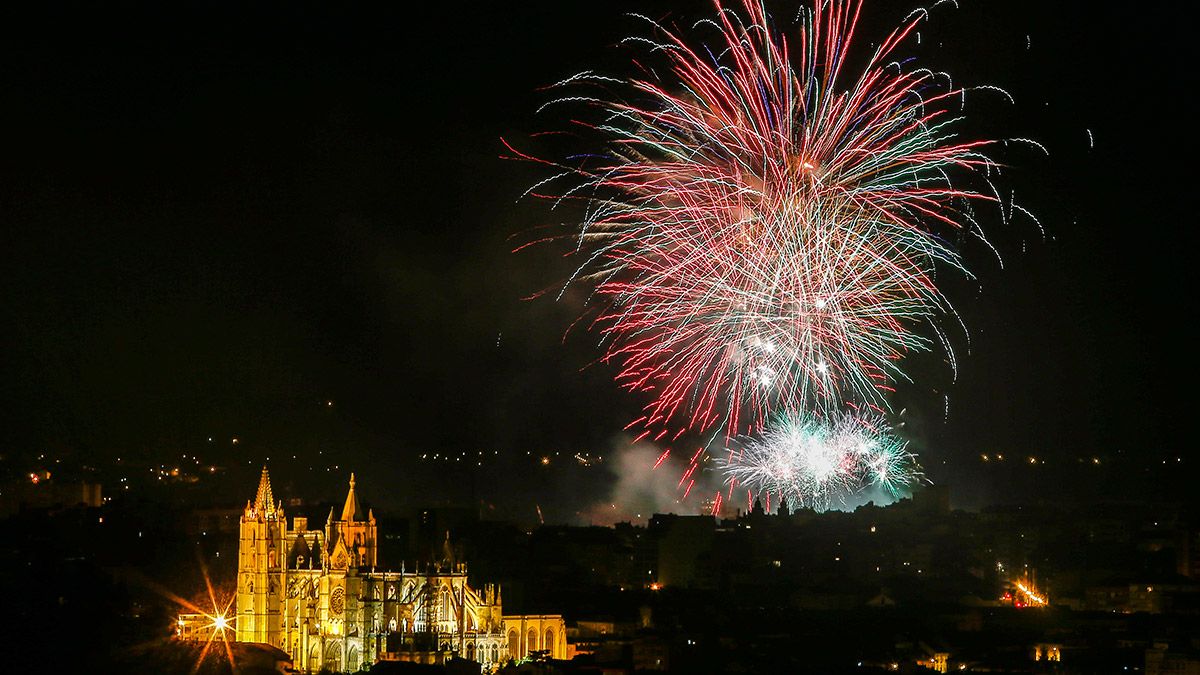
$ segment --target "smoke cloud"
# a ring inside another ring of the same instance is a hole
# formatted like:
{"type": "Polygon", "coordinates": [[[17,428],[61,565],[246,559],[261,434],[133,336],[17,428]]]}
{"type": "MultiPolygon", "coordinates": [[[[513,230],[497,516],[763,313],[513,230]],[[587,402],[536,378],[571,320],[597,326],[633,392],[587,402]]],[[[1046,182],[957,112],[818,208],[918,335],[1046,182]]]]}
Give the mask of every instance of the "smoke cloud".
{"type": "Polygon", "coordinates": [[[718,476],[710,471],[698,470],[695,475],[696,482],[687,498],[682,498],[687,484],[680,485],[679,481],[694,450],[687,452],[676,449],[655,469],[655,465],[666,449],[649,442],[634,442],[630,436],[622,435],[613,440],[609,456],[605,456],[607,468],[614,479],[607,497],[590,505],[580,513],[581,519],[588,524],[609,526],[621,521],[646,522],[654,513],[673,513],[693,515],[707,512],[702,503],[712,496],[720,483],[718,476]]]}

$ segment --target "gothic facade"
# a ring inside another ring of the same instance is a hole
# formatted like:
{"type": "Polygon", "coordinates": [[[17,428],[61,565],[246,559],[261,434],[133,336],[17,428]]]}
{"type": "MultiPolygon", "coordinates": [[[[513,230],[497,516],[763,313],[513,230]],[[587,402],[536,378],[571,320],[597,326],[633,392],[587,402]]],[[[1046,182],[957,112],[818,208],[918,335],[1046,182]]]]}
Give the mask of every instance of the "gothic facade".
{"type": "Polygon", "coordinates": [[[560,615],[503,616],[500,587],[488,584],[479,591],[468,584],[466,564],[445,562],[410,571],[377,571],[378,528],[372,511],[363,513],[352,476],[342,513],[331,512],[323,528],[310,529],[306,518],[294,517],[289,528],[282,505],[273,498],[268,472],[264,466],[255,499],[247,504],[240,523],[235,629],[237,641],[265,643],[288,652],[299,670],[313,672],[323,669],[352,672],[379,660],[409,660],[435,664],[455,655],[480,662],[487,670],[511,658],[519,659],[534,651],[547,650],[553,658],[565,658],[566,648],[563,619],[560,615]]]}

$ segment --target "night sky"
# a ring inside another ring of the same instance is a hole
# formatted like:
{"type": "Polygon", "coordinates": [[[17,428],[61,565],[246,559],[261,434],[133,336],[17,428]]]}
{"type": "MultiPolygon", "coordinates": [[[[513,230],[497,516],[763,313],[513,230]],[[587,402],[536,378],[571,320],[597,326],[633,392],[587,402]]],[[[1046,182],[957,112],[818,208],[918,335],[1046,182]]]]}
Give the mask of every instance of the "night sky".
{"type": "MultiPolygon", "coordinates": [[[[564,122],[535,110],[550,96],[539,88],[588,67],[624,73],[620,38],[643,30],[623,12],[637,11],[686,25],[709,12],[705,2],[540,2],[432,4],[416,10],[322,3],[118,3],[37,3],[0,10],[3,85],[0,211],[3,284],[0,453],[15,467],[48,452],[74,464],[123,458],[154,463],[184,453],[235,468],[225,499],[249,497],[255,471],[269,457],[278,482],[314,498],[335,495],[352,469],[368,497],[388,506],[481,498],[522,519],[535,501],[561,521],[609,493],[613,469],[558,468],[573,452],[620,454],[623,428],[644,401],[617,388],[607,367],[595,364],[597,335],[569,329],[583,298],[521,300],[566,278],[573,266],[553,250],[511,254],[529,230],[569,218],[519,194],[542,175],[534,166],[503,159],[502,139],[534,145],[530,135],[564,122]],[[446,468],[421,454],[493,452],[484,469],[446,468]],[[530,458],[561,452],[550,469],[537,469],[530,458]]],[[[960,362],[957,382],[936,362],[913,361],[918,385],[903,388],[894,403],[933,480],[951,485],[957,505],[978,506],[1016,494],[1058,493],[1088,500],[1128,483],[1134,496],[1177,484],[1187,471],[1150,469],[1168,458],[1194,463],[1184,391],[1195,377],[1190,328],[1194,272],[1185,259],[1192,217],[1180,167],[1195,148],[1182,22],[1163,9],[1132,10],[1103,3],[961,1],[961,9],[939,8],[911,53],[962,83],[999,85],[1015,95],[1015,107],[994,96],[968,100],[972,134],[1039,139],[1051,153],[1002,151],[1006,186],[1042,219],[1046,239],[1030,224],[984,223],[1004,255],[1003,269],[983,246],[964,250],[981,283],[949,282],[948,292],[972,334],[951,333],[960,362]],[[981,452],[1044,459],[1043,475],[983,466],[981,452]],[[1104,457],[1105,476],[1078,480],[1082,457],[1104,457]]],[[[912,9],[913,3],[869,2],[863,44],[912,9]]],[[[797,4],[769,3],[789,17],[797,4]]]]}

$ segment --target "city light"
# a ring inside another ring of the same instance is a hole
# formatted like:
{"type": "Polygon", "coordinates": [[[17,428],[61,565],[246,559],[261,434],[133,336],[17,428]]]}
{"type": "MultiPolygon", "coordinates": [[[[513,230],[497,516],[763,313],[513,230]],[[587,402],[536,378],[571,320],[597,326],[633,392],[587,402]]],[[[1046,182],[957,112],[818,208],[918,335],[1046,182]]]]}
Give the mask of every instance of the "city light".
{"type": "Polygon", "coordinates": [[[1040,607],[1048,605],[1048,599],[1043,595],[1038,592],[1031,582],[1027,583],[1027,580],[1017,580],[1015,586],[1025,599],[1024,604],[1033,607],[1040,607]]]}

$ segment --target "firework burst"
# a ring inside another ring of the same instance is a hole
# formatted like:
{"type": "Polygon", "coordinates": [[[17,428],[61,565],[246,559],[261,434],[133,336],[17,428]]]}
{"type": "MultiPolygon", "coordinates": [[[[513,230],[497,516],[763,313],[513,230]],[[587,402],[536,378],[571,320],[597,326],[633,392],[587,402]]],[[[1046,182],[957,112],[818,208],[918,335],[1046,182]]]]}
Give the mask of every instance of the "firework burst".
{"type": "Polygon", "coordinates": [[[849,497],[865,489],[876,488],[893,497],[922,479],[922,473],[914,455],[907,451],[907,443],[896,436],[881,417],[861,418],[843,414],[831,419],[822,419],[812,415],[781,419],[758,438],[740,437],[723,464],[730,495],[739,486],[755,493],[785,498],[793,505],[823,511],[835,505],[843,505],[849,497]]]}
{"type": "Polygon", "coordinates": [[[628,38],[665,61],[665,68],[638,63],[642,76],[621,80],[586,71],[555,85],[566,92],[547,106],[574,105],[579,133],[598,139],[602,150],[556,163],[516,153],[557,170],[530,192],[556,200],[581,200],[587,210],[576,246],[584,260],[571,282],[588,282],[605,302],[594,326],[605,335],[605,359],[618,364],[620,384],[652,396],[643,416],[634,422],[657,440],[720,428],[727,438],[760,430],[771,414],[833,413],[851,400],[880,410],[893,384],[906,378],[897,364],[905,354],[942,347],[952,356],[938,321],[953,311],[935,285],[935,269],[943,266],[967,273],[950,240],[961,232],[979,235],[971,204],[995,199],[985,191],[959,188],[951,176],[976,175],[984,185],[993,163],[982,153],[989,141],[963,141],[956,136],[957,106],[964,93],[940,74],[894,62],[896,51],[927,13],[918,11],[886,38],[854,73],[847,60],[861,5],[845,1],[820,2],[801,18],[791,40],[775,30],[763,6],[749,0],[736,12],[717,1],[715,18],[698,22],[688,34],[652,22],[653,38],[628,38]]]}

